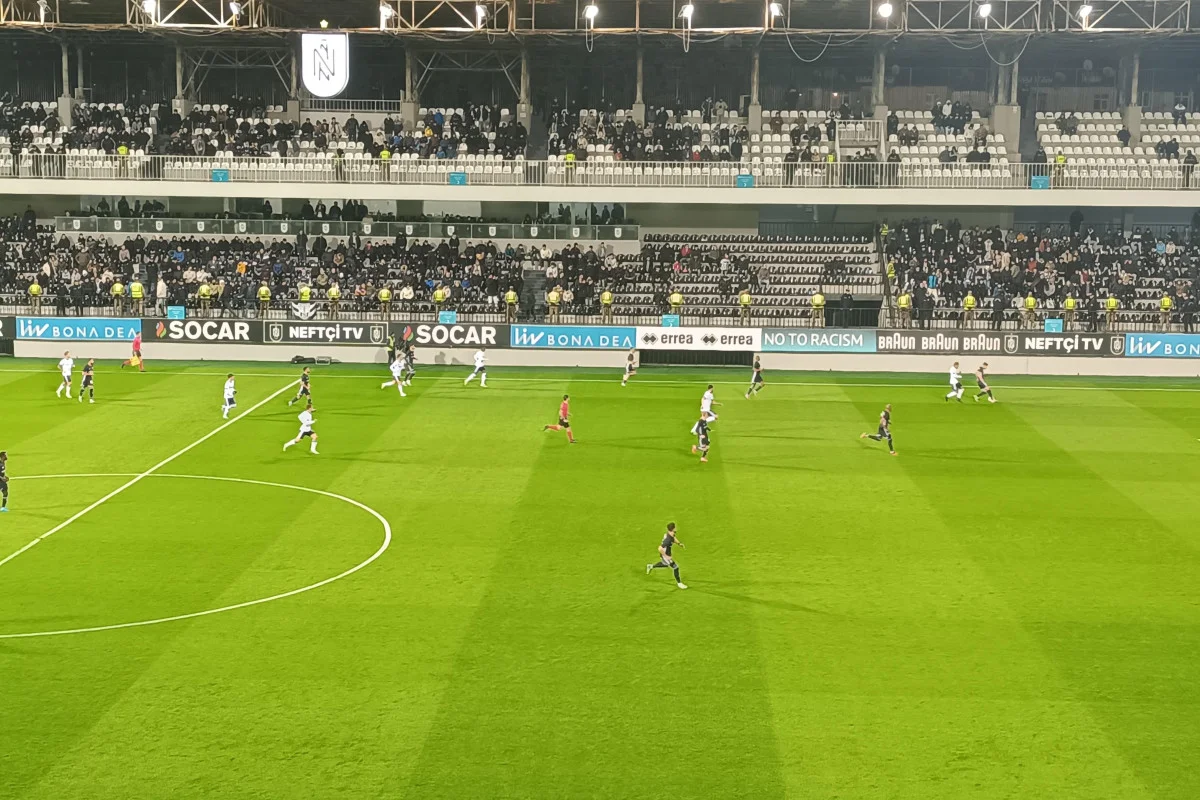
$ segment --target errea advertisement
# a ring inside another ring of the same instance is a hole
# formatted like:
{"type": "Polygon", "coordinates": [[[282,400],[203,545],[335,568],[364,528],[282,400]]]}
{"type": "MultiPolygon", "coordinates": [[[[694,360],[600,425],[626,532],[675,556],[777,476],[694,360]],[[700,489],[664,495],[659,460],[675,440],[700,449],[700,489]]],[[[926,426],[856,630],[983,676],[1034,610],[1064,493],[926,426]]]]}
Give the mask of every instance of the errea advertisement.
{"type": "Polygon", "coordinates": [[[131,341],[141,329],[140,319],[92,318],[85,317],[71,318],[47,317],[16,317],[16,339],[48,341],[131,341]]]}
{"type": "Polygon", "coordinates": [[[761,328],[715,327],[648,327],[638,326],[637,331],[637,342],[635,346],[639,349],[659,350],[720,351],[747,351],[751,352],[759,350],[763,340],[761,328]]]}

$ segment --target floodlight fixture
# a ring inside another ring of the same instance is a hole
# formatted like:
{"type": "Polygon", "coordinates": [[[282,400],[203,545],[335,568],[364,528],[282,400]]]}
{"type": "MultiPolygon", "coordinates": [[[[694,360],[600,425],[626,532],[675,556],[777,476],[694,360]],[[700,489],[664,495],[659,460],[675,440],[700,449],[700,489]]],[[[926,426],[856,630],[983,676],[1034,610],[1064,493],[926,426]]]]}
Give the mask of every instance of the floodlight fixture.
{"type": "Polygon", "coordinates": [[[1078,12],[1080,19],[1086,22],[1094,10],[1093,6],[1086,3],[1079,7],[1078,12]]]}
{"type": "Polygon", "coordinates": [[[327,29],[329,26],[329,22],[325,19],[320,19],[319,25],[321,29],[327,29]]]}
{"type": "Polygon", "coordinates": [[[153,21],[156,17],[158,6],[157,0],[142,0],[141,7],[143,11],[146,15],[150,16],[153,21]]]}
{"type": "Polygon", "coordinates": [[[232,0],[229,4],[229,10],[231,15],[236,18],[240,16],[242,9],[241,3],[236,0],[232,0]]]}
{"type": "Polygon", "coordinates": [[[681,7],[678,17],[687,21],[689,26],[694,13],[694,5],[691,3],[687,3],[681,7]]]}
{"type": "Polygon", "coordinates": [[[980,4],[977,12],[979,17],[986,20],[990,15],[992,8],[990,3],[985,2],[980,4]]]}
{"type": "Polygon", "coordinates": [[[488,10],[485,5],[478,3],[475,6],[476,28],[481,30],[488,16],[488,10]]]}
{"type": "Polygon", "coordinates": [[[593,2],[585,6],[583,17],[590,23],[594,23],[594,21],[598,15],[599,9],[597,5],[593,2]]]}
{"type": "Polygon", "coordinates": [[[887,19],[891,17],[894,10],[893,5],[889,2],[882,2],[877,8],[877,13],[880,18],[887,19]]]}
{"type": "Polygon", "coordinates": [[[771,2],[768,6],[769,14],[771,18],[778,18],[783,16],[784,12],[782,5],[778,2],[771,2]]]}

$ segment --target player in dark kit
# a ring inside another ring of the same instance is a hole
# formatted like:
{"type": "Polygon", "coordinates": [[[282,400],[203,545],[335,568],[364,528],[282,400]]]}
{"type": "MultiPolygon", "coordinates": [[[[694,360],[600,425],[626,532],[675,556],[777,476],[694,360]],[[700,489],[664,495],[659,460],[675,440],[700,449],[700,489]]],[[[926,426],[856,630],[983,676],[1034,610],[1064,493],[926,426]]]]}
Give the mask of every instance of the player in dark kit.
{"type": "Polygon", "coordinates": [[[567,435],[569,443],[575,443],[569,420],[569,396],[564,394],[559,411],[559,423],[556,425],[547,425],[542,430],[565,431],[567,435]]]}
{"type": "Polygon", "coordinates": [[[692,445],[691,452],[693,455],[699,452],[701,456],[700,463],[706,463],[710,445],[709,430],[709,414],[702,412],[701,418],[693,425],[691,431],[698,439],[697,444],[692,445]]]}
{"type": "Polygon", "coordinates": [[[888,445],[890,454],[894,456],[897,455],[893,445],[893,441],[890,429],[890,423],[891,405],[887,404],[881,414],[877,434],[871,435],[863,432],[859,438],[869,438],[876,441],[886,441],[888,445]]]}
{"type": "Polygon", "coordinates": [[[754,360],[753,369],[752,382],[745,396],[748,400],[752,395],[756,395],[762,389],[765,384],[763,379],[760,359],[757,355],[754,360]]]}
{"type": "Polygon", "coordinates": [[[311,399],[310,372],[310,368],[305,366],[300,377],[300,385],[296,396],[287,403],[290,406],[303,398],[311,399]]]}
{"type": "Polygon", "coordinates": [[[94,405],[94,359],[89,359],[83,370],[82,381],[78,397],[79,403],[83,402],[85,391],[89,394],[89,403],[94,405]]]}
{"type": "Polygon", "coordinates": [[[8,512],[8,501],[9,495],[7,469],[7,460],[8,456],[6,451],[0,451],[0,512],[8,512]]]}
{"type": "Polygon", "coordinates": [[[672,569],[678,589],[684,589],[688,588],[681,580],[679,566],[672,556],[672,549],[675,544],[684,547],[683,543],[676,537],[676,526],[673,522],[668,524],[666,532],[658,549],[660,560],[656,563],[647,564],[646,569],[648,575],[655,569],[662,568],[672,569]]]}
{"type": "Polygon", "coordinates": [[[983,362],[976,370],[975,375],[979,391],[974,397],[974,401],[978,402],[979,398],[986,394],[990,403],[996,402],[990,386],[987,382],[985,373],[988,368],[987,362],[983,362]]]}
{"type": "Polygon", "coordinates": [[[404,385],[411,386],[411,381],[415,374],[415,346],[410,340],[404,346],[406,372],[405,373],[404,385]]]}
{"type": "Polygon", "coordinates": [[[636,370],[635,351],[631,349],[627,355],[627,359],[621,385],[626,386],[630,378],[636,375],[636,370]]]}

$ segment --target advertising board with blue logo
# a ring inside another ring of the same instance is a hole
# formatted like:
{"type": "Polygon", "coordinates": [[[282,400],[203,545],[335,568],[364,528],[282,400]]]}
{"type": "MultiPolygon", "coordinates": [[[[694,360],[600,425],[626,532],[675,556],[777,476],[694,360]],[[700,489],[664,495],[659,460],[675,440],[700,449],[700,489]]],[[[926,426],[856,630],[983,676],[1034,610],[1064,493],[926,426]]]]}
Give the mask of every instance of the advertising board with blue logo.
{"type": "Polygon", "coordinates": [[[522,349],[576,349],[599,350],[629,349],[636,347],[637,328],[617,326],[566,326],[513,324],[511,328],[511,347],[522,349]]]}
{"type": "Polygon", "coordinates": [[[1192,334],[1125,333],[1125,356],[1132,358],[1200,358],[1200,335],[1192,334]]]}
{"type": "Polygon", "coordinates": [[[873,329],[809,329],[787,328],[766,328],[762,334],[762,352],[800,353],[875,353],[877,349],[877,332],[873,329]]]}
{"type": "Polygon", "coordinates": [[[16,338],[23,340],[68,341],[130,341],[141,331],[141,323],[139,319],[35,317],[16,317],[16,338]]]}

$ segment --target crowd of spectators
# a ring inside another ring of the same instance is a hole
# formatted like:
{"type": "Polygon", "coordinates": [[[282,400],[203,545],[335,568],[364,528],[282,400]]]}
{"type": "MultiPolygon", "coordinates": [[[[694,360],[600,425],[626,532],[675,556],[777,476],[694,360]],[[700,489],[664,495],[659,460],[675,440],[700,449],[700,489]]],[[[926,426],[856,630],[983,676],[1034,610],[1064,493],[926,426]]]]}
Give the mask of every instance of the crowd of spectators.
{"type": "Polygon", "coordinates": [[[969,103],[959,101],[943,100],[935,103],[932,109],[932,123],[936,133],[960,135],[964,134],[973,117],[973,109],[969,103]]]}
{"type": "Polygon", "coordinates": [[[572,160],[583,161],[597,152],[611,153],[613,159],[627,161],[713,161],[736,162],[741,160],[749,135],[745,126],[726,122],[713,123],[706,120],[725,119],[728,110],[723,101],[704,105],[699,119],[689,119],[683,109],[670,110],[665,107],[647,107],[645,122],[639,126],[630,112],[619,116],[614,109],[582,109],[561,106],[555,102],[549,113],[547,154],[551,157],[568,157],[572,160]]]}
{"type": "Polygon", "coordinates": [[[1082,214],[1076,210],[1069,224],[1009,231],[998,228],[963,227],[958,221],[909,220],[890,229],[884,246],[896,293],[908,292],[917,310],[961,309],[968,291],[975,297],[979,307],[994,312],[990,319],[998,326],[1006,312],[1024,305],[1025,299],[1032,295],[1038,309],[1062,310],[1067,297],[1073,297],[1081,309],[1099,308],[1110,293],[1119,300],[1121,310],[1155,310],[1164,291],[1172,297],[1175,309],[1196,309],[1196,290],[1200,275],[1200,242],[1173,228],[1159,237],[1139,227],[1128,235],[1110,226],[1100,230],[1082,225],[1082,214]]]}

